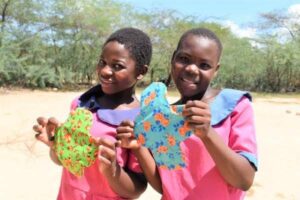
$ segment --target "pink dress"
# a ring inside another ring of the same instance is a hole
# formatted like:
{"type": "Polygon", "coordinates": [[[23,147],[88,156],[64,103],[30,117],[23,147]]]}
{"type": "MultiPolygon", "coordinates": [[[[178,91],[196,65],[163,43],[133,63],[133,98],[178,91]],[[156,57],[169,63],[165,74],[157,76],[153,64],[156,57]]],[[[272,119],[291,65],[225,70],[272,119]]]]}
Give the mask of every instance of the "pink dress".
{"type": "MultiPolygon", "coordinates": [[[[77,177],[72,174],[65,169],[63,169],[60,187],[59,192],[57,199],[60,200],[89,200],[120,199],[124,199],[114,192],[109,185],[105,177],[100,173],[98,168],[100,164],[97,159],[96,162],[91,166],[85,169],[83,177],[77,177]]],[[[138,113],[140,109],[124,110],[115,110],[99,109],[99,106],[95,104],[94,97],[85,102],[81,102],[77,100],[72,102],[71,109],[77,108],[78,103],[80,107],[86,107],[90,109],[93,113],[93,124],[91,130],[91,135],[94,137],[103,137],[108,138],[115,141],[116,132],[115,130],[117,126],[122,120],[127,119],[134,119],[138,113]]],[[[136,159],[130,151],[122,148],[117,148],[117,160],[120,166],[125,167],[125,166],[132,171],[135,172],[142,173],[138,163],[136,159]]]]}
{"type": "MultiPolygon", "coordinates": [[[[180,144],[182,150],[186,161],[186,167],[178,170],[159,169],[160,174],[163,186],[163,194],[162,199],[167,200],[202,200],[239,200],[244,198],[245,192],[231,186],[225,182],[217,169],[213,160],[200,139],[193,135],[180,144]]],[[[211,105],[212,119],[212,125],[214,129],[223,139],[226,144],[233,150],[246,158],[255,169],[257,169],[257,151],[255,133],[253,111],[250,101],[251,97],[246,93],[237,90],[223,89],[211,105]]]]}

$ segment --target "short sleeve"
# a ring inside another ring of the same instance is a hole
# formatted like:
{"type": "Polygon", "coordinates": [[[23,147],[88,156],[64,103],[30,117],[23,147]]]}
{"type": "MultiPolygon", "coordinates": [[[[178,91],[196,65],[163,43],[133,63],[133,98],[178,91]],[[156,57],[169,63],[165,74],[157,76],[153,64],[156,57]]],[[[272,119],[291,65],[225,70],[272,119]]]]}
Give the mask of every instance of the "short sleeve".
{"type": "Polygon", "coordinates": [[[131,153],[133,152],[129,150],[128,152],[129,154],[128,158],[127,167],[132,171],[138,173],[142,173],[142,170],[137,159],[133,153],[131,153]]]}
{"type": "Polygon", "coordinates": [[[70,110],[74,110],[78,107],[79,103],[79,99],[77,98],[76,98],[71,102],[70,109],[70,110]]]}
{"type": "Polygon", "coordinates": [[[231,115],[231,120],[232,124],[229,139],[229,146],[236,152],[247,159],[255,168],[257,171],[257,163],[258,165],[257,156],[257,152],[256,133],[254,119],[254,114],[253,110],[252,105],[248,98],[244,97],[238,102],[235,108],[231,115]]]}

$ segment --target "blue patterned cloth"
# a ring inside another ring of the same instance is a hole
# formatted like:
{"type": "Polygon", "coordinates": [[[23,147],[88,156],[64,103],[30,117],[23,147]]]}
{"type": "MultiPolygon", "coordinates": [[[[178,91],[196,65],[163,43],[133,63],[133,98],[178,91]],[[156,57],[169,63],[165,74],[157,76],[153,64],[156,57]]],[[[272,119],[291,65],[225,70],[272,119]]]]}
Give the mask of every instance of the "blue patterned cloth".
{"type": "Polygon", "coordinates": [[[180,169],[181,167],[185,167],[184,157],[179,146],[181,142],[190,136],[192,132],[187,126],[182,115],[183,105],[174,105],[170,106],[166,98],[167,88],[163,83],[154,82],[143,91],[141,97],[141,111],[135,120],[134,133],[140,144],[150,149],[158,166],[163,168],[174,169],[180,169]]]}

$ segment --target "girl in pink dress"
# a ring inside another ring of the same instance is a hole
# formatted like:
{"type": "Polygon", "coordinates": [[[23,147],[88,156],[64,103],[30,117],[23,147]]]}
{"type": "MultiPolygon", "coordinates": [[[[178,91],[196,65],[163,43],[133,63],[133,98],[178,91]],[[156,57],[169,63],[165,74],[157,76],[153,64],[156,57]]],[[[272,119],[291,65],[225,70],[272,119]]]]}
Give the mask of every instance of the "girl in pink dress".
{"type": "Polygon", "coordinates": [[[171,73],[173,80],[181,96],[176,105],[184,104],[183,115],[189,127],[194,133],[180,144],[186,166],[179,169],[169,169],[156,167],[154,159],[146,148],[139,145],[133,135],[134,122],[124,121],[117,129],[118,137],[122,146],[133,150],[149,182],[156,190],[162,194],[162,199],[169,200],[197,200],[201,199],[208,200],[239,200],[244,198],[246,190],[251,187],[257,167],[257,150],[255,133],[254,118],[250,93],[231,89],[224,89],[220,90],[211,88],[210,83],[216,76],[219,70],[222,45],[219,39],[212,31],[202,28],[190,30],[183,34],[173,55],[171,62],[172,66],[171,73]]]}
{"type": "MultiPolygon", "coordinates": [[[[88,109],[92,112],[93,118],[93,122],[90,131],[91,135],[99,146],[99,151],[95,163],[85,169],[82,177],[77,177],[64,168],[63,169],[60,187],[57,199],[62,200],[91,200],[114,199],[131,199],[139,197],[140,194],[145,191],[147,183],[141,171],[136,159],[132,154],[130,150],[116,147],[116,128],[122,120],[129,119],[133,120],[139,112],[139,103],[135,95],[135,86],[138,80],[142,79],[148,69],[152,54],[152,46],[149,37],[143,32],[137,29],[131,28],[125,28],[117,31],[110,36],[104,44],[97,68],[97,72],[100,83],[74,100],[71,105],[72,110],[78,107],[83,107],[88,109]]],[[[47,119],[39,116],[38,123],[33,128],[37,133],[36,138],[50,147],[50,155],[53,161],[60,165],[60,162],[52,149],[53,145],[52,138],[56,129],[59,124],[57,120],[53,118],[47,119]]]]}

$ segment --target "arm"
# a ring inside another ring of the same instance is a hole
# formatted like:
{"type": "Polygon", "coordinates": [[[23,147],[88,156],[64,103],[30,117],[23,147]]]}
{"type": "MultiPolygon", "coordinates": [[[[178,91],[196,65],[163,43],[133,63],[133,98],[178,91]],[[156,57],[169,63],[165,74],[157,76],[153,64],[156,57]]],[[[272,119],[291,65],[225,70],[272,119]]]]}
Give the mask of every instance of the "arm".
{"type": "Polygon", "coordinates": [[[162,185],[158,170],[155,163],[154,159],[148,149],[140,145],[135,138],[134,135],[133,131],[134,123],[130,121],[123,121],[117,129],[117,137],[119,140],[119,145],[123,147],[123,148],[127,148],[131,149],[134,154],[137,158],[140,165],[147,179],[150,184],[155,190],[161,194],[162,194],[162,185]]]}
{"type": "Polygon", "coordinates": [[[147,186],[147,182],[142,174],[138,174],[131,171],[129,169],[123,168],[117,163],[116,158],[116,143],[113,142],[107,139],[99,138],[101,139],[96,139],[96,142],[99,146],[98,159],[100,162],[99,169],[106,178],[108,182],[112,189],[122,197],[131,198],[138,198],[145,190],[147,186]]]}
{"type": "Polygon", "coordinates": [[[217,167],[225,181],[231,185],[242,190],[247,190],[251,187],[254,178],[255,170],[252,166],[247,159],[237,153],[224,143],[223,139],[218,135],[210,125],[210,119],[211,117],[209,107],[206,103],[199,101],[189,101],[184,109],[183,114],[186,118],[189,123],[190,127],[195,130],[194,134],[201,139],[206,148],[214,161],[217,167]]]}
{"type": "Polygon", "coordinates": [[[202,138],[203,143],[215,162],[218,169],[225,180],[231,185],[245,191],[249,189],[253,182],[255,171],[247,159],[235,152],[226,145],[221,137],[211,128],[206,136],[202,138]]]}
{"type": "Polygon", "coordinates": [[[134,155],[136,156],[140,165],[147,179],[150,184],[155,190],[161,194],[162,194],[162,185],[158,170],[155,163],[154,159],[147,148],[143,147],[141,147],[133,151],[134,155]]]}

